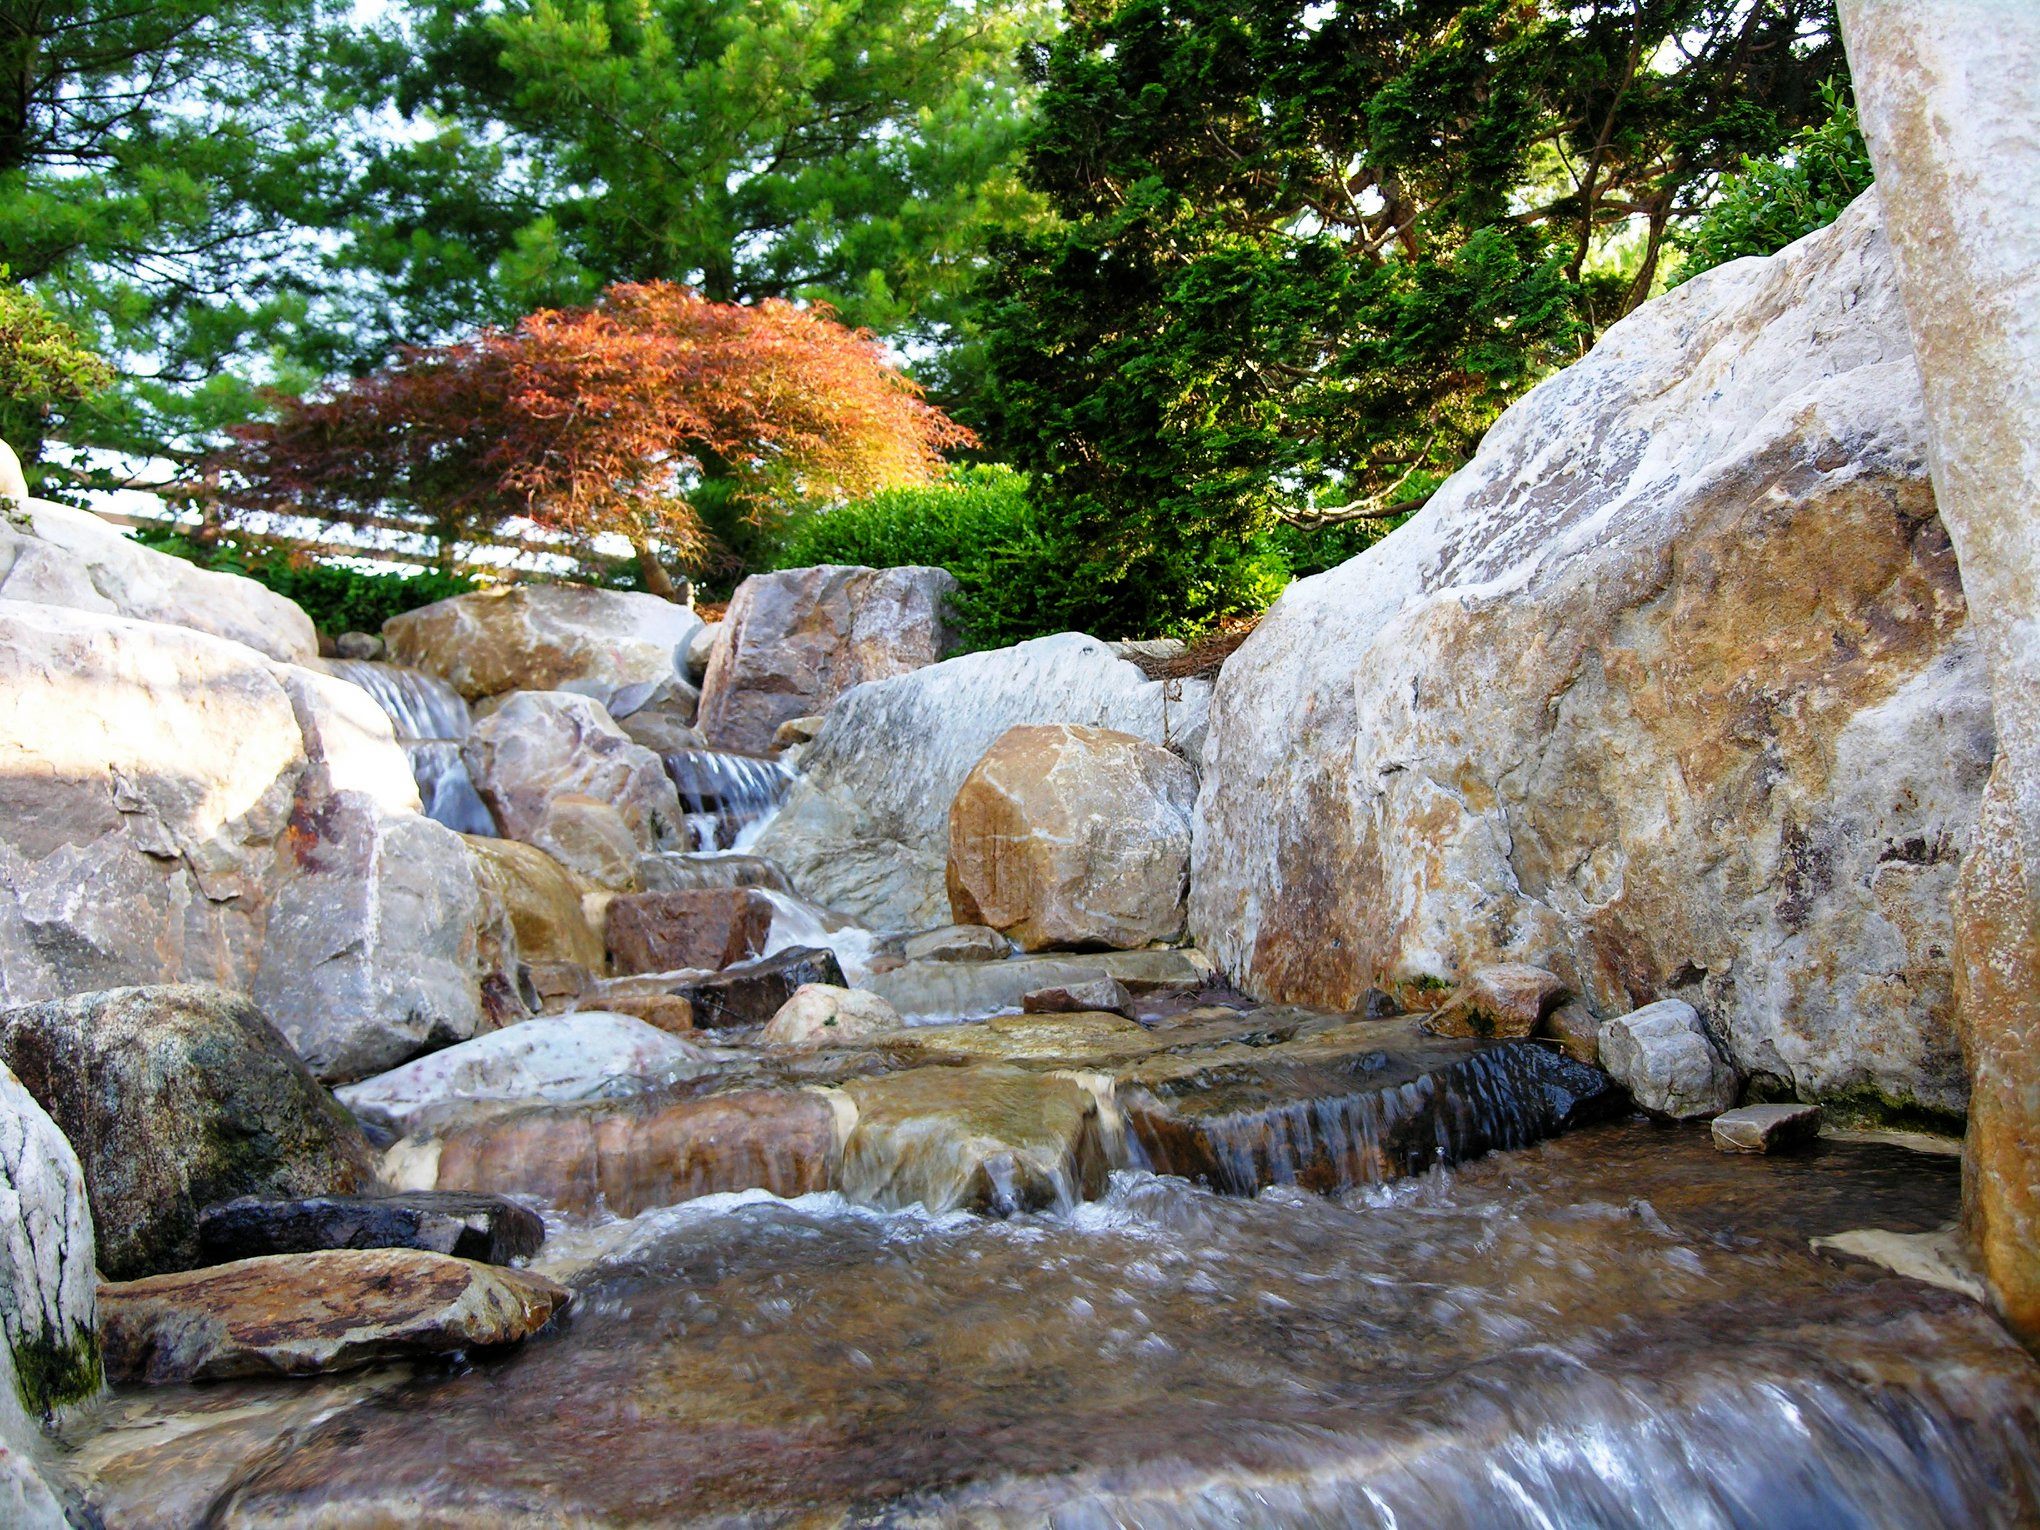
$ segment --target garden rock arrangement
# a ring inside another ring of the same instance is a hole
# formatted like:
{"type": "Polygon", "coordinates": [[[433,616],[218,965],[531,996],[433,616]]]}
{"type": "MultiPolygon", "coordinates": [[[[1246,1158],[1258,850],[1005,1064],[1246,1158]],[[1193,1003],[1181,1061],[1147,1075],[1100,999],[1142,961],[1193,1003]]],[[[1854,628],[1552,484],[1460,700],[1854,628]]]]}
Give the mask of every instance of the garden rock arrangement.
{"type": "Polygon", "coordinates": [[[1407,996],[1499,960],[1548,968],[1604,1020],[1668,995],[1688,1000],[1741,1071],[1804,1099],[1844,1094],[1959,1114],[1967,1088],[1954,1020],[1950,897],[1994,754],[1991,704],[1947,533],[1935,512],[1918,375],[1874,194],[1778,257],[1718,267],[1645,306],[1504,414],[1466,466],[1404,528],[1346,565],[1292,586],[1223,668],[1194,828],[1190,929],[1239,984],[1265,997],[1347,1007],[1375,984],[1407,996]]]}
{"type": "Polygon", "coordinates": [[[881,569],[826,565],[751,576],[737,589],[707,662],[699,713],[701,734],[716,748],[761,755],[769,751],[782,724],[817,713],[853,685],[903,674],[944,658],[954,644],[945,604],[958,585],[944,569],[912,566],[881,569]]]}

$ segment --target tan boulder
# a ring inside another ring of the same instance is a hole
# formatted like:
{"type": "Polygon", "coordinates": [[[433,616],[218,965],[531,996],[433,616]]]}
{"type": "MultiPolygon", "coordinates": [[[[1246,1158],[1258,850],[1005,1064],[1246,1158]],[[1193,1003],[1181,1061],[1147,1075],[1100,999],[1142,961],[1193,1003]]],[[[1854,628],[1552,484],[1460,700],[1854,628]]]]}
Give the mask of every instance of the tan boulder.
{"type": "Polygon", "coordinates": [[[801,1047],[844,1045],[899,1029],[903,1022],[891,1005],[874,993],[811,982],[798,988],[766,1025],[759,1040],[770,1046],[801,1047]]]}
{"type": "Polygon", "coordinates": [[[713,747],[764,755],[782,723],[822,711],[829,702],[858,683],[899,675],[942,659],[954,641],[943,605],[957,583],[945,570],[930,567],[868,568],[827,565],[750,576],[738,587],[712,649],[702,687],[698,726],[713,747]]]}
{"type": "Polygon", "coordinates": [[[618,974],[660,973],[684,969],[720,970],[757,957],[765,953],[776,909],[771,898],[755,888],[727,887],[620,895],[609,903],[606,918],[606,940],[618,974]]]}
{"type": "Polygon", "coordinates": [[[527,962],[568,962],[599,971],[605,958],[602,940],[585,917],[583,901],[589,885],[548,852],[513,840],[464,837],[481,883],[500,902],[512,928],[516,956],[527,962]]]}
{"type": "Polygon", "coordinates": [[[1671,994],[1691,1001],[1742,1072],[1805,1099],[1845,1094],[1954,1114],[1968,1098],[1952,986],[1950,898],[1994,752],[1991,706],[1953,553],[1928,480],[1924,405],[1875,198],[1776,256],[1717,267],[1644,306],[1502,416],[1474,456],[1411,521],[1346,565],[1292,584],[1221,672],[1205,754],[1190,897],[1190,929],[1229,976],[1259,998],[1352,1008],[1364,993],[1506,960],[1546,967],[1604,1017],[1671,994]]]}
{"type": "Polygon", "coordinates": [[[679,659],[702,624],[692,609],[654,596],[578,585],[521,583],[459,596],[392,617],[382,628],[390,659],[440,675],[472,702],[516,691],[572,691],[619,712],[632,712],[664,682],[680,678],[679,659]]]}
{"type": "Polygon", "coordinates": [[[658,757],[624,735],[597,701],[569,692],[518,692],[476,723],[462,751],[476,788],[506,837],[542,848],[571,869],[608,887],[632,887],[638,858],[653,851],[682,848],[684,832],[678,796],[658,757]]]}
{"type": "Polygon", "coordinates": [[[758,1188],[788,1198],[830,1188],[836,1155],[836,1112],[822,1095],[808,1090],[744,1090],[695,1099],[657,1095],[574,1106],[538,1107],[453,1129],[421,1151],[406,1154],[406,1188],[484,1191],[530,1197],[570,1214],[587,1215],[602,1211],[625,1217],[706,1195],[758,1188]]]}
{"type": "Polygon", "coordinates": [[[1545,969],[1524,963],[1493,963],[1475,969],[1452,999],[1431,1014],[1424,1027],[1434,1034],[1449,1036],[1522,1038],[1532,1036],[1566,992],[1564,981],[1545,969]]]}
{"type": "Polygon", "coordinates": [[[1009,935],[1028,950],[1098,946],[1128,949],[1181,935],[1190,849],[1189,814],[1196,786],[1190,767],[1173,752],[1135,736],[1094,727],[1059,724],[1015,727],[1000,736],[962,783],[951,807],[947,880],[952,913],[959,923],[980,923],[1009,935]]]}
{"type": "Polygon", "coordinates": [[[298,1376],[349,1369],[383,1360],[494,1347],[519,1341],[541,1328],[571,1301],[571,1292],[542,1276],[420,1250],[374,1249],[274,1255],[99,1287],[100,1331],[110,1380],[163,1383],[245,1376],[298,1376]]]}

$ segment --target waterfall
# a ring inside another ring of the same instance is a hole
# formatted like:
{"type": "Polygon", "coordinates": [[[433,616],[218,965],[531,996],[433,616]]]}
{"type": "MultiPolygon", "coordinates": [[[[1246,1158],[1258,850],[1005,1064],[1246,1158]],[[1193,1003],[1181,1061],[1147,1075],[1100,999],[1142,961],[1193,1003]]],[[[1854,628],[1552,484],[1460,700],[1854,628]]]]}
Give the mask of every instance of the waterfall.
{"type": "Polygon", "coordinates": [[[694,850],[742,849],[751,842],[782,803],[793,779],[791,772],[778,762],[747,755],[703,749],[688,749],[665,754],[663,762],[678,791],[694,850]]]}
{"type": "Polygon", "coordinates": [[[466,702],[453,688],[435,676],[413,668],[377,661],[337,659],[324,662],[328,673],[365,689],[390,719],[395,736],[407,754],[426,816],[463,833],[494,837],[497,828],[476,792],[461,754],[461,745],[468,735],[471,716],[466,702]]]}

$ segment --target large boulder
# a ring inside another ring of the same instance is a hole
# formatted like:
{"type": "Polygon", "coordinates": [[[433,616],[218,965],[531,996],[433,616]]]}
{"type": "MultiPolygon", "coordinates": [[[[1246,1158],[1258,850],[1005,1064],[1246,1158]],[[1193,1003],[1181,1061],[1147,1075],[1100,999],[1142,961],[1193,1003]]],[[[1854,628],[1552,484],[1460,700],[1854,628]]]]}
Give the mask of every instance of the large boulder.
{"type": "Polygon", "coordinates": [[[348,1250],[274,1255],[102,1287],[102,1332],[109,1374],[118,1381],[161,1383],[236,1377],[300,1376],[347,1369],[385,1360],[513,1344],[541,1328],[572,1300],[568,1290],[541,1276],[413,1249],[348,1250]]]}
{"type": "Polygon", "coordinates": [[[627,888],[634,884],[636,860],[643,854],[684,847],[684,823],[676,791],[657,755],[635,743],[617,727],[601,703],[571,692],[535,691],[515,694],[475,724],[463,751],[476,787],[506,837],[537,846],[571,869],[608,887],[627,888]]]}
{"type": "Polygon", "coordinates": [[[0,520],[0,598],[184,627],[241,643],[275,660],[304,664],[318,655],[314,624],[296,604],[249,578],[201,569],[190,561],[144,547],[87,510],[29,498],[0,520]]]}
{"type": "Polygon", "coordinates": [[[570,963],[598,971],[605,961],[604,943],[587,918],[583,899],[593,886],[542,849],[513,840],[470,837],[466,841],[481,888],[499,906],[510,927],[510,960],[528,963],[570,963]]]}
{"type": "Polygon", "coordinates": [[[383,633],[390,659],[440,675],[472,702],[514,691],[570,691],[591,697],[618,715],[636,710],[666,681],[685,678],[680,668],[688,644],[702,624],[691,608],[655,596],[568,584],[519,584],[463,595],[398,615],[385,623],[383,633]]]}
{"type": "Polygon", "coordinates": [[[1734,1070],[1714,1047],[1694,1007],[1678,999],[1666,999],[1608,1021],[1600,1028],[1599,1049],[1601,1066],[1646,1110],[1680,1119],[1713,1116],[1734,1105],[1739,1091],[1734,1070]]]}
{"type": "Polygon", "coordinates": [[[0,1003],[20,1003],[136,983],[207,981],[256,994],[275,1023],[323,1077],[383,1069],[429,1045],[471,1034],[480,1020],[474,923],[480,907],[466,853],[454,833],[418,815],[418,796],[386,715],[358,688],[193,630],[0,599],[0,994],[0,1003]]]}
{"type": "Polygon", "coordinates": [[[731,887],[625,894],[608,903],[604,936],[618,974],[660,973],[684,969],[720,970],[757,957],[765,953],[777,908],[770,896],[754,888],[731,887]]]}
{"type": "Polygon", "coordinates": [[[190,1267],[198,1262],[197,1214],[209,1204],[247,1194],[307,1195],[358,1191],[373,1182],[371,1151],[358,1125],[328,1096],[261,1013],[239,995],[197,984],[111,990],[0,1011],[0,1057],[60,1127],[78,1154],[91,1204],[100,1268],[118,1278],[190,1267]]]}
{"type": "Polygon", "coordinates": [[[1735,262],[1687,282],[1610,329],[1587,358],[1532,391],[1490,430],[1475,457],[1407,525],[1347,565],[1293,585],[1225,666],[1213,706],[1193,855],[1190,927],[1226,972],[1259,997],[1351,1007],[1372,984],[1408,993],[1501,960],[1547,967],[1604,1018],[1669,993],[1690,1000],[1744,1071],[1797,1095],[1962,1110],[1966,1084],[1953,1013],[1949,900],[1994,751],[1991,706],[1947,534],[1934,512],[1917,374],[1873,197],[1771,259],[1735,262]]]}
{"type": "Polygon", "coordinates": [[[710,656],[702,688],[697,725],[713,747],[755,754],[766,754],[781,723],[817,712],[853,685],[902,674],[942,659],[954,644],[944,605],[958,584],[941,568],[915,566],[881,569],[825,565],[750,576],[738,586],[710,656]]]}
{"type": "Polygon", "coordinates": [[[47,1113],[5,1066],[0,1064],[0,1341],[0,1443],[4,1443],[7,1419],[41,1416],[94,1394],[100,1382],[100,1366],[96,1330],[96,1282],[93,1226],[83,1170],[71,1145],[47,1113]]]}
{"type": "Polygon", "coordinates": [[[922,930],[951,921],[946,879],[950,804],[971,770],[998,738],[1015,725],[1063,723],[1108,728],[1173,748],[1200,734],[1210,688],[1202,681],[1153,682],[1100,641],[1072,632],[960,657],[850,690],[832,705],[780,813],[761,833],[752,848],[782,865],[801,894],[877,930],[895,932],[922,930]]]}
{"type": "Polygon", "coordinates": [[[1189,816],[1197,789],[1191,767],[1166,748],[1130,734],[1069,723],[1015,727],[1002,734],[964,780],[951,805],[946,879],[952,914],[960,924],[983,924],[1010,936],[1026,949],[1106,947],[1130,949],[1181,935],[1190,850],[1189,816]]]}

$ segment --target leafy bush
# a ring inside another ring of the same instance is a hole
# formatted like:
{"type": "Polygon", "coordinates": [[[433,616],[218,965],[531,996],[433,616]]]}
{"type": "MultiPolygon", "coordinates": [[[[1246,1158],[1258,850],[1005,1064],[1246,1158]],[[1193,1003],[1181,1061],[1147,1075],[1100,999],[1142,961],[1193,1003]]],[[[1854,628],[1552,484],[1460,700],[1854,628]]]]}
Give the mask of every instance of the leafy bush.
{"type": "Polygon", "coordinates": [[[1855,109],[1838,86],[1831,84],[1823,92],[1828,108],[1828,120],[1799,131],[1777,157],[1764,160],[1745,158],[1740,172],[1726,179],[1720,199],[1677,243],[1685,256],[1675,279],[1682,281],[1735,258],[1770,254],[1830,223],[1873,182],[1873,169],[1855,109]]]}
{"type": "Polygon", "coordinates": [[[175,531],[143,531],[136,538],[146,546],[184,558],[203,567],[249,577],[302,606],[319,630],[332,634],[350,631],[377,632],[390,616],[476,589],[479,581],[467,576],[434,571],[370,573],[337,563],[321,563],[283,553],[241,546],[229,537],[207,545],[175,531]]]}
{"type": "Polygon", "coordinates": [[[80,403],[110,386],[114,375],[106,363],[87,349],[76,333],[50,312],[32,292],[9,281],[7,267],[0,264],[0,437],[19,447],[31,462],[39,446],[51,411],[80,403]]]}

